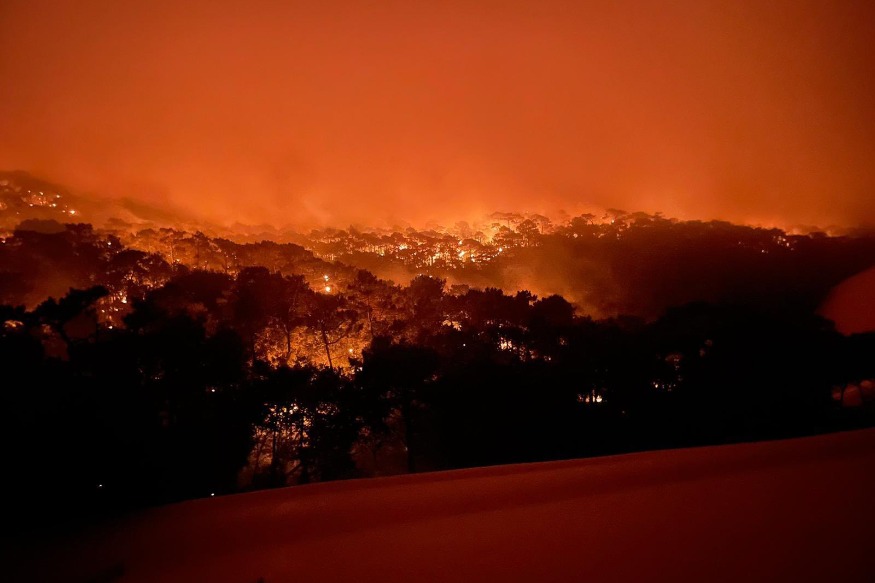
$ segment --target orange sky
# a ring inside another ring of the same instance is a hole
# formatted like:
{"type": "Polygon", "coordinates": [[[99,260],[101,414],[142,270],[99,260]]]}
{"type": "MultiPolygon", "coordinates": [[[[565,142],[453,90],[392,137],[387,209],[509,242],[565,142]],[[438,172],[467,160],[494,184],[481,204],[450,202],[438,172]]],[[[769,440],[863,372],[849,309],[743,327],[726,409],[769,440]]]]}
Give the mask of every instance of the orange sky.
{"type": "Polygon", "coordinates": [[[819,225],[875,223],[875,4],[868,2],[788,0],[761,2],[682,0],[671,2],[499,1],[281,2],[213,0],[148,2],[4,0],[0,3],[0,169],[25,169],[80,189],[175,203],[221,221],[289,223],[448,219],[499,210],[570,211],[609,206],[691,217],[819,225]]]}

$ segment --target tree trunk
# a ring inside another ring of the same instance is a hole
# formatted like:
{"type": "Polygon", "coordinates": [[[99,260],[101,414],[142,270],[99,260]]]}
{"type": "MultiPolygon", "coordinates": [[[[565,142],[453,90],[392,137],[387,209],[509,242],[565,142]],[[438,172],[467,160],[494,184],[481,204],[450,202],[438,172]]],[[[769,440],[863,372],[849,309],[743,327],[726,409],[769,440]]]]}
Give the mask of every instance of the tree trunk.
{"type": "Polygon", "coordinates": [[[325,348],[328,361],[329,365],[329,368],[333,369],[333,364],[330,351],[330,344],[324,327],[323,325],[320,329],[322,340],[325,348]]]}
{"type": "Polygon", "coordinates": [[[401,413],[404,426],[404,438],[407,457],[407,468],[409,473],[415,473],[415,461],[412,444],[412,404],[406,394],[402,403],[401,413]]]}
{"type": "Polygon", "coordinates": [[[280,473],[279,469],[280,463],[278,453],[278,432],[274,429],[272,440],[272,449],[271,462],[269,471],[270,475],[270,481],[273,482],[278,481],[278,477],[280,473]]]}
{"type": "Polygon", "coordinates": [[[287,348],[285,356],[285,362],[287,365],[290,358],[291,352],[291,331],[289,328],[285,328],[284,332],[285,332],[287,348]]]}

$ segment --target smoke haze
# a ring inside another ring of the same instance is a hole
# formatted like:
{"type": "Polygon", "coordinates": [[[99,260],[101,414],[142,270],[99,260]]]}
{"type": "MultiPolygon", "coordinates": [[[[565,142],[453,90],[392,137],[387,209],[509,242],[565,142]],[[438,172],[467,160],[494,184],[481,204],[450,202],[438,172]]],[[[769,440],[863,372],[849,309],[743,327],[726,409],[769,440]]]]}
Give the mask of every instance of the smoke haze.
{"type": "Polygon", "coordinates": [[[5,0],[0,13],[0,168],[19,168],[105,196],[128,196],[153,204],[172,204],[212,221],[290,225],[452,221],[499,210],[581,212],[595,208],[616,207],[683,217],[785,225],[857,225],[875,223],[875,53],[870,49],[875,10],[871,2],[788,0],[772,2],[521,2],[236,2],[228,0],[134,3],[75,1],[5,0]]]}

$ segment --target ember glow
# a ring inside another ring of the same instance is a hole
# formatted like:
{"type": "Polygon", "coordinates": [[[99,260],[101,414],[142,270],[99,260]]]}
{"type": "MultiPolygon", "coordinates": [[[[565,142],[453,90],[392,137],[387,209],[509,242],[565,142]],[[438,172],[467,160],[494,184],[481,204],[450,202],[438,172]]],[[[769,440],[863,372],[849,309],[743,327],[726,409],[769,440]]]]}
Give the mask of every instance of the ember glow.
{"type": "Polygon", "coordinates": [[[394,543],[408,541],[471,580],[599,580],[599,564],[617,580],[639,579],[641,565],[672,580],[703,579],[707,573],[807,573],[811,579],[875,580],[865,552],[836,553],[833,547],[867,542],[873,521],[851,501],[871,498],[875,393],[875,3],[858,0],[471,0],[177,1],[0,0],[0,430],[0,459],[16,472],[4,484],[20,510],[0,527],[21,558],[21,580],[277,581],[291,568],[301,581],[346,580],[335,564],[364,581],[431,579],[432,558],[394,543]],[[390,551],[393,576],[383,576],[373,542],[390,551]],[[692,565],[696,577],[652,566],[657,555],[668,565],[692,565]],[[113,535],[112,549],[93,544],[99,531],[113,535]],[[352,479],[412,475],[362,486],[352,479]],[[827,432],[848,433],[783,443],[775,441],[827,432]],[[197,546],[161,535],[165,526],[197,546]],[[806,476],[813,467],[833,489],[806,476]],[[622,456],[664,448],[689,451],[622,456]],[[433,479],[411,474],[458,470],[433,479]]]}
{"type": "Polygon", "coordinates": [[[614,207],[682,217],[790,225],[856,225],[875,221],[875,108],[873,102],[875,5],[868,2],[817,2],[808,0],[681,2],[424,2],[241,2],[226,0],[132,2],[8,0],[0,8],[0,168],[19,168],[100,194],[179,208],[200,217],[223,222],[345,225],[460,220],[497,209],[534,212],[614,207]]]}

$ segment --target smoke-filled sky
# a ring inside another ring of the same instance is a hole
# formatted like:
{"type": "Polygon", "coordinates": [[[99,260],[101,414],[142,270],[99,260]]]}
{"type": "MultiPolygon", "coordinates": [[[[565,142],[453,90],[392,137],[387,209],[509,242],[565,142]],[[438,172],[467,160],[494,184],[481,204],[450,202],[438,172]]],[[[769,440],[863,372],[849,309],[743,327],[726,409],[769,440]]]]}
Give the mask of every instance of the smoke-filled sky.
{"type": "Polygon", "coordinates": [[[213,220],[283,224],[450,220],[501,210],[576,211],[607,207],[664,212],[668,215],[785,224],[875,224],[875,2],[830,0],[522,1],[242,1],[220,0],[127,2],[91,0],[1,0],[0,5],[0,168],[27,170],[77,189],[182,206],[213,220]]]}

